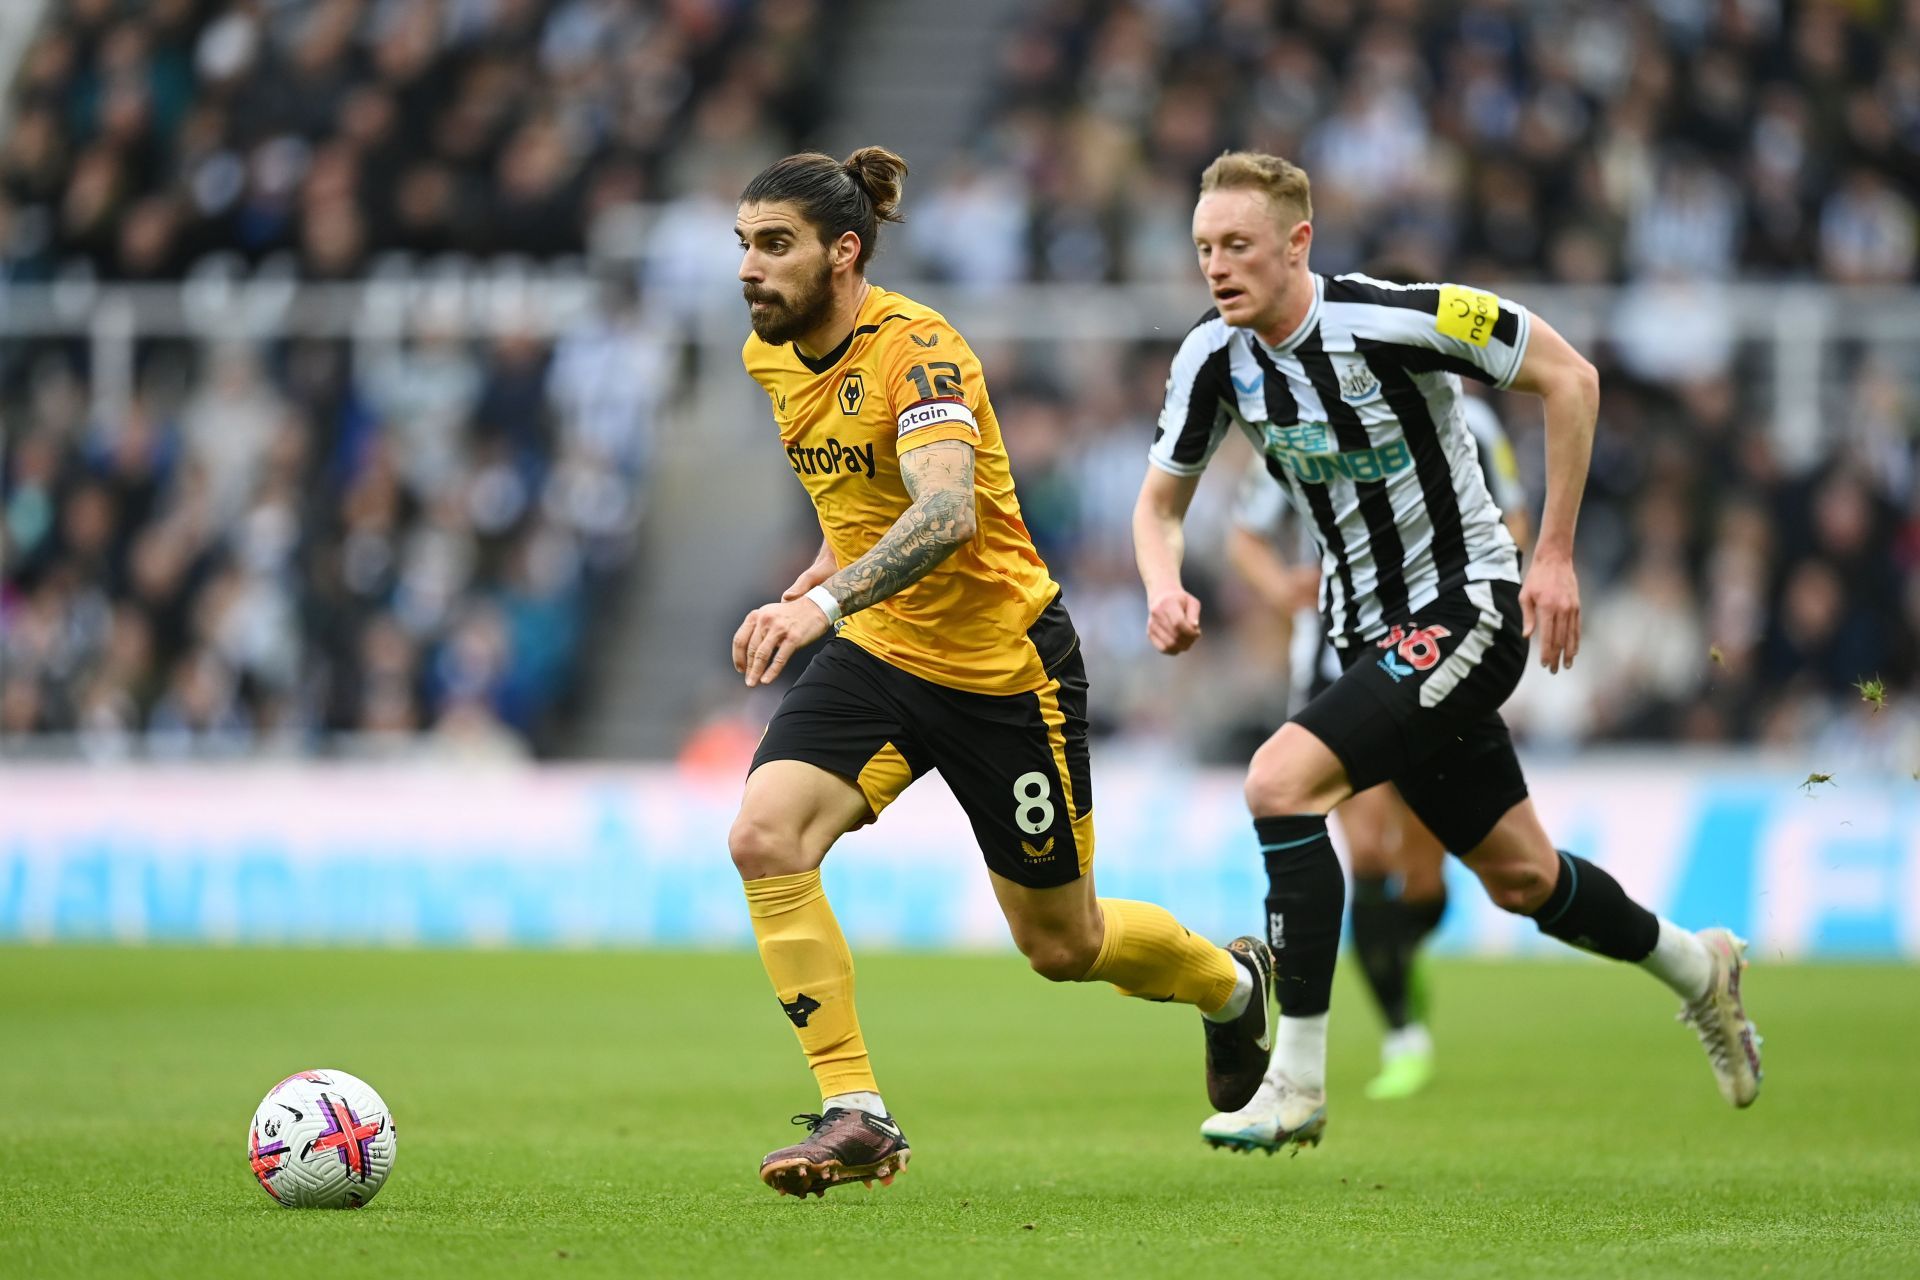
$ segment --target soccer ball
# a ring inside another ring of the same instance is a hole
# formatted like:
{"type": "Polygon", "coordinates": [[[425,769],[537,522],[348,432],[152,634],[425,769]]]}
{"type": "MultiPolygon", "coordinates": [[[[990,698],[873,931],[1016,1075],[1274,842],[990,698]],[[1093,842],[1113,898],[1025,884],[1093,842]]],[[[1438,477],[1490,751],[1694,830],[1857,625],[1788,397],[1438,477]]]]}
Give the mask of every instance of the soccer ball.
{"type": "Polygon", "coordinates": [[[393,1120],[380,1096],[360,1078],[337,1070],[312,1070],[289,1075],[271,1089],[254,1114],[249,1133],[248,1153],[252,1171],[260,1186],[277,1202],[289,1208],[358,1208],[372,1199],[390,1174],[397,1150],[393,1120]]]}

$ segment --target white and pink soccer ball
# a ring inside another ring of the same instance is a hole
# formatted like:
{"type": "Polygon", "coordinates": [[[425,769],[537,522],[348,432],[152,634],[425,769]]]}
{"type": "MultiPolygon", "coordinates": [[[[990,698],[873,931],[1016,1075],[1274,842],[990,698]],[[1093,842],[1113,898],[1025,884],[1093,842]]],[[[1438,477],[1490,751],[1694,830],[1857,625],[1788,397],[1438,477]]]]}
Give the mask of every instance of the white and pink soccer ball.
{"type": "Polygon", "coordinates": [[[336,1070],[313,1070],[290,1075],[271,1089],[254,1114],[249,1133],[248,1153],[252,1171],[260,1186],[281,1205],[292,1208],[359,1208],[373,1198],[391,1172],[396,1152],[394,1125],[385,1103],[369,1085],[351,1074],[336,1070]]]}

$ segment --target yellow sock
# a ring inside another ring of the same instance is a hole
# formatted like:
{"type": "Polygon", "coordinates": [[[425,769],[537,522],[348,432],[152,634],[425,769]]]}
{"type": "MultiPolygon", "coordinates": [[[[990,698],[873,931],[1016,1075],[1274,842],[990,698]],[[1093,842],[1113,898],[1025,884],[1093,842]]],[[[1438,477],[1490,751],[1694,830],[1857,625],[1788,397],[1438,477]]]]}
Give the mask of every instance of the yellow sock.
{"type": "Polygon", "coordinates": [[[1234,992],[1238,975],[1236,965],[1224,949],[1186,930],[1170,912],[1149,902],[1099,898],[1106,930],[1100,952],[1084,979],[1110,982],[1125,995],[1191,1004],[1206,1012],[1218,1011],[1234,992]]]}
{"type": "Polygon", "coordinates": [[[855,1013],[853,964],[850,951],[824,894],[818,869],[806,872],[745,882],[744,887],[761,958],[785,1013],[792,1022],[824,1098],[848,1092],[879,1092],[855,1013]]]}

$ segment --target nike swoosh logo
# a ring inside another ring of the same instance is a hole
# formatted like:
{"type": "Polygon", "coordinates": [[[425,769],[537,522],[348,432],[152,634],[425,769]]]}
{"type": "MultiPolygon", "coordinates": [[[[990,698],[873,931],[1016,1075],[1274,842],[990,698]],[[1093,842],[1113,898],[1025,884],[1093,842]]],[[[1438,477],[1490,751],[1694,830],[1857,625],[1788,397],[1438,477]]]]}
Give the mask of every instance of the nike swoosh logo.
{"type": "Polygon", "coordinates": [[[1250,381],[1243,382],[1236,376],[1230,376],[1233,384],[1242,394],[1252,394],[1260,389],[1264,382],[1264,374],[1257,373],[1250,381]]]}
{"type": "Polygon", "coordinates": [[[277,1104],[292,1115],[295,1121],[299,1121],[303,1120],[303,1115],[301,1111],[287,1104],[277,1104]]]}
{"type": "Polygon", "coordinates": [[[902,1132],[898,1126],[889,1120],[875,1117],[869,1117],[869,1123],[895,1138],[903,1137],[902,1132]]]}

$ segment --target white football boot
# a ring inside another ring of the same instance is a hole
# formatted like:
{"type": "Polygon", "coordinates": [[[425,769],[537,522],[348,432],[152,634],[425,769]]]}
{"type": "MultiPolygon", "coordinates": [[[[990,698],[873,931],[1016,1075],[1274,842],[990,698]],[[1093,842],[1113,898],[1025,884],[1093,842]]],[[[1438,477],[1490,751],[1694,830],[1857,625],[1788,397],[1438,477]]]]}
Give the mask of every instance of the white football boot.
{"type": "Polygon", "coordinates": [[[1248,1152],[1259,1148],[1270,1155],[1291,1145],[1296,1156],[1302,1147],[1319,1145],[1325,1128],[1327,1115],[1325,1090],[1304,1090],[1280,1072],[1269,1072],[1252,1100],[1238,1111],[1212,1115],[1201,1125],[1201,1136],[1210,1146],[1248,1152]]]}
{"type": "Polygon", "coordinates": [[[1693,1026],[1708,1057],[1722,1096],[1737,1109],[1752,1105],[1759,1093],[1762,1077],[1760,1048],[1762,1040],[1744,1011],[1740,980],[1747,963],[1745,956],[1747,943],[1723,927],[1701,929],[1696,935],[1713,958],[1713,976],[1703,996],[1683,1006],[1678,1019],[1693,1026]]]}

